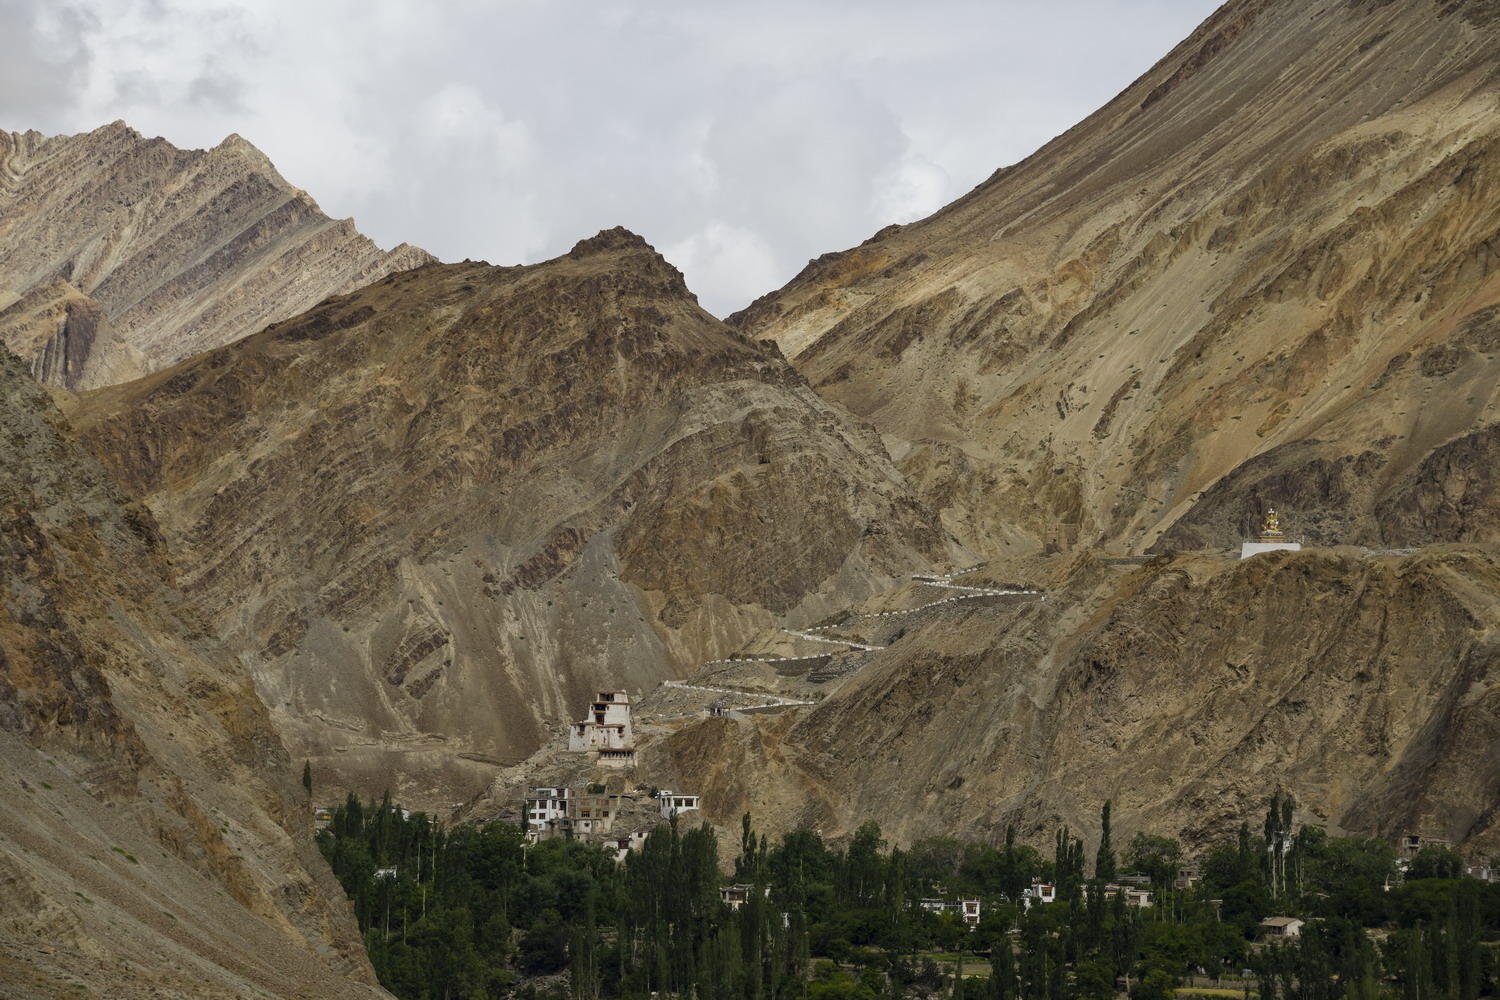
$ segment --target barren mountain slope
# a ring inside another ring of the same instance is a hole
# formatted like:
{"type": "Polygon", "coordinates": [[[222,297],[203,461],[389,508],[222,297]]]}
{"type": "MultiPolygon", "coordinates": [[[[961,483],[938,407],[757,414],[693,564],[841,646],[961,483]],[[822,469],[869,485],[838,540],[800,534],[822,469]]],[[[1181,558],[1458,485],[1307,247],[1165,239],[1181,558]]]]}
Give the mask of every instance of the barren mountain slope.
{"type": "Polygon", "coordinates": [[[405,244],[384,252],[356,231],[351,220],[329,220],[306,193],[292,188],[259,151],[236,135],[210,150],[179,150],[163,139],[146,139],[120,121],[85,134],[53,137],[0,131],[0,339],[28,362],[42,381],[75,389],[123,382],[198,352],[233,341],[304,310],[332,294],[350,291],[392,272],[432,260],[428,254],[405,244]]]}
{"type": "Polygon", "coordinates": [[[1290,512],[1290,529],[1314,541],[1407,544],[1500,538],[1494,471],[1500,450],[1500,86],[1500,20],[1494,2],[1232,0],[1151,71],[1089,120],[926,221],[883,231],[861,247],[815,260],[795,281],[730,320],[749,336],[774,338],[819,391],[877,424],[902,468],[963,539],[998,554],[1032,550],[1040,543],[1137,549],[1157,542],[1186,548],[1234,542],[1270,504],[1290,512]]]}
{"type": "Polygon", "coordinates": [[[0,827],[0,995],[17,999],[76,995],[120,997],[374,997],[376,990],[342,893],[313,847],[307,807],[287,754],[241,663],[206,631],[175,589],[156,526],[144,508],[127,502],[106,472],[74,442],[52,402],[18,359],[0,347],[0,827]]]}
{"type": "Polygon", "coordinates": [[[730,826],[747,809],[768,830],[806,825],[844,835],[873,818],[899,843],[925,836],[999,837],[1010,820],[1034,843],[1047,842],[1060,822],[1096,838],[1099,806],[1112,798],[1117,836],[1144,829],[1202,844],[1258,817],[1275,788],[1291,790],[1300,804],[1299,820],[1366,834],[1425,833],[1492,854],[1500,846],[1500,553],[1494,546],[1440,546],[1415,556],[1366,557],[1351,548],[1282,553],[1237,563],[1185,555],[1134,570],[1102,567],[1088,555],[1065,559],[1046,600],[1013,600],[1008,607],[968,602],[874,637],[891,643],[817,706],[779,715],[702,719],[647,751],[650,781],[702,792],[708,818],[730,826]]]}
{"type": "Polygon", "coordinates": [[[699,308],[677,272],[637,237],[617,229],[579,244],[569,255],[538,266],[433,265],[392,276],[249,338],[146,379],[83,396],[77,418],[87,444],[151,505],[180,555],[185,587],[246,657],[292,751],[367,794],[390,786],[404,801],[445,804],[483,788],[497,761],[516,761],[543,741],[545,724],[570,720],[597,686],[637,689],[686,671],[776,620],[810,621],[950,552],[937,523],[911,499],[871,433],[849,426],[772,350],[743,340],[699,308]]]}

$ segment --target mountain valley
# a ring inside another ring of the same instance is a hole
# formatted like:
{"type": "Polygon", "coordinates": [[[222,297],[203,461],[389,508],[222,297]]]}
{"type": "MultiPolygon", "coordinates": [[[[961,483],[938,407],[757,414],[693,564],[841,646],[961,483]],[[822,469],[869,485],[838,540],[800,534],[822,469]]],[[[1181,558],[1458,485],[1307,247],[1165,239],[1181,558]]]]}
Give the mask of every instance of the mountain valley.
{"type": "MultiPolygon", "coordinates": [[[[679,270],[641,236],[617,226],[538,264],[443,263],[409,244],[384,251],[294,187],[245,139],[185,151],[116,123],[74,137],[0,131],[0,753],[0,992],[7,996],[380,997],[370,899],[332,877],[327,852],[365,830],[314,837],[313,808],[380,797],[497,848],[533,786],[694,795],[725,849],[747,812],[763,836],[810,831],[842,849],[874,821],[891,849],[942,839],[1068,850],[1068,830],[1096,849],[1108,801],[1117,845],[1139,833],[1178,839],[1194,860],[1290,794],[1287,819],[1336,837],[1435,840],[1471,861],[1500,858],[1500,21],[1491,0],[1231,0],[1102,110],[936,213],[814,260],[789,283],[722,321],[703,309],[679,270]],[[626,693],[637,715],[631,768],[569,746],[569,731],[600,692],[626,693]],[[1281,549],[1241,559],[1240,543],[1262,532],[1281,549]]],[[[392,896],[400,872],[340,856],[343,876],[392,896]]]]}

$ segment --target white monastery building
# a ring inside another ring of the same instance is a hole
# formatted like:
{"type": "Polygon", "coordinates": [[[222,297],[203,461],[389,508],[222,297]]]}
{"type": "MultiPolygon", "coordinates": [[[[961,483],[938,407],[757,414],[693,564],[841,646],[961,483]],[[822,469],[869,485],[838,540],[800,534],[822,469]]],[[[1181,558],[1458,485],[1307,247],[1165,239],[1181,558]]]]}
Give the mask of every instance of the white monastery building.
{"type": "Polygon", "coordinates": [[[628,694],[623,691],[600,691],[596,696],[583,720],[570,727],[569,751],[594,751],[601,766],[629,766],[635,764],[634,735],[628,694]]]}

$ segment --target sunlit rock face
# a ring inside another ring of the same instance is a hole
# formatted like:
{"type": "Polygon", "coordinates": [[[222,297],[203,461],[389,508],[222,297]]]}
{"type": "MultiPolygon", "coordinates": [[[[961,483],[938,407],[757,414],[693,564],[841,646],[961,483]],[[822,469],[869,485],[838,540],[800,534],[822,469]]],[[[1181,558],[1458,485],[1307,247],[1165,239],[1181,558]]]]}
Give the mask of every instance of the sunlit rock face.
{"type": "Polygon", "coordinates": [[[0,131],[0,338],[47,383],[77,389],[112,384],[153,371],[195,353],[233,341],[304,310],[328,296],[350,291],[382,276],[432,260],[425,252],[405,244],[385,252],[359,233],[351,220],[330,220],[308,195],[287,183],[260,151],[236,135],[210,150],[180,150],[161,138],[147,139],[120,121],[84,134],[56,137],[0,131]]]}
{"type": "Polygon", "coordinates": [[[1317,7],[1276,0],[1235,0],[1097,114],[925,221],[881,231],[862,246],[814,260],[793,282],[730,319],[746,335],[773,338],[820,392],[874,423],[911,481],[965,542],[994,554],[1030,553],[1043,547],[1111,550],[1237,548],[1270,505],[1284,512],[1287,532],[1311,544],[1357,543],[1380,547],[1500,539],[1495,467],[1500,379],[1500,118],[1499,23],[1490,4],[1344,2],[1317,7]]]}
{"type": "Polygon", "coordinates": [[[815,260],[793,281],[728,321],[748,336],[773,339],[820,393],[873,423],[915,490],[1002,583],[1031,573],[1048,600],[1007,609],[967,605],[916,625],[831,688],[817,706],[758,720],[704,719],[643,752],[670,782],[701,774],[705,812],[728,822],[749,808],[764,822],[847,831],[876,818],[899,839],[946,834],[996,835],[1012,819],[1040,842],[1060,823],[1091,831],[1103,799],[1115,798],[1117,824],[1204,841],[1257,814],[1277,786],[1294,790],[1308,820],[1368,834],[1416,829],[1492,851],[1496,842],[1495,690],[1500,489],[1500,20],[1492,3],[1233,1],[1099,113],[933,216],[815,260]],[[1236,558],[1272,506],[1302,550],[1236,558]],[[1164,561],[1141,569],[1098,558],[1158,552],[1164,561]]]}

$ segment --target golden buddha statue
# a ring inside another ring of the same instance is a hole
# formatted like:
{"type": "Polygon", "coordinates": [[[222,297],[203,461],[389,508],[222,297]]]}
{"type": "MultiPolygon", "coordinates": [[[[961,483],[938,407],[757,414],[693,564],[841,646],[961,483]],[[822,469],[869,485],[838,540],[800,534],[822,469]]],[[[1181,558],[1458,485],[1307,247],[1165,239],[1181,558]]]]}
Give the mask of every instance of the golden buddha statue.
{"type": "Polygon", "coordinates": [[[1270,508],[1267,513],[1261,535],[1262,539],[1269,538],[1278,538],[1282,536],[1282,532],[1279,523],[1279,518],[1274,508],[1270,508]]]}

